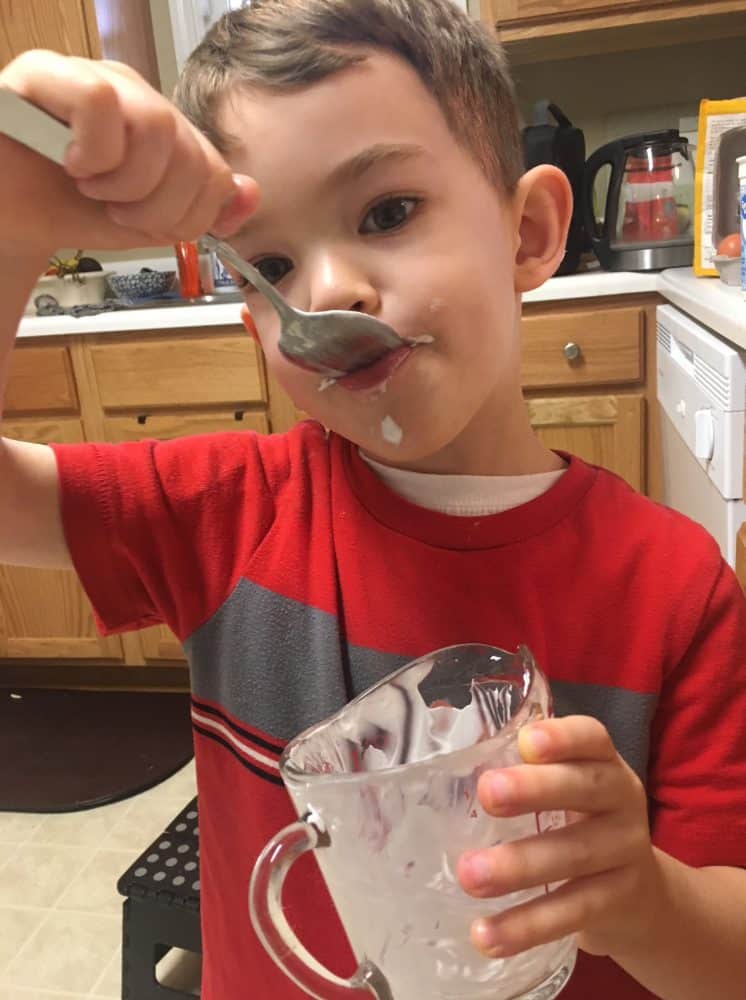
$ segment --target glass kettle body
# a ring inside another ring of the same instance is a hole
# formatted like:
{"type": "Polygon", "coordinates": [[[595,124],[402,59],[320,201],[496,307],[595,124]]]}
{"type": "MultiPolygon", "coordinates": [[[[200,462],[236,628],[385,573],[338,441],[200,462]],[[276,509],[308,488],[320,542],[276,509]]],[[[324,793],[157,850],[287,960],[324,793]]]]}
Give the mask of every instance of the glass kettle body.
{"type": "Polygon", "coordinates": [[[645,271],[691,265],[693,257],[694,170],[688,142],[676,129],[628,136],[601,147],[589,159],[586,165],[582,194],[585,223],[594,250],[603,268],[612,271],[645,271]],[[601,172],[606,167],[610,168],[605,199],[599,183],[601,172]]]}

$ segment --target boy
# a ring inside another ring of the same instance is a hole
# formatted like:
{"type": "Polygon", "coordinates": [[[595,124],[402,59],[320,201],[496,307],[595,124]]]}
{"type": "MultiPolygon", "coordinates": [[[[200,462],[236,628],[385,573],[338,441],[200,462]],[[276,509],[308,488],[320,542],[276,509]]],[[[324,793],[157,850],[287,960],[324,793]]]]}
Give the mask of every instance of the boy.
{"type": "MultiPolygon", "coordinates": [[[[6,67],[0,79],[72,124],[76,135],[63,172],[4,139],[0,190],[2,349],[7,358],[27,294],[51,251],[60,244],[118,248],[170,242],[208,230],[225,235],[298,307],[365,310],[422,343],[320,393],[320,378],[292,366],[277,351],[277,318],[248,287],[246,320],[277,376],[299,406],[317,419],[276,438],[236,434],[165,443],[47,448],[5,441],[0,452],[0,559],[34,566],[76,566],[104,628],[111,632],[166,621],[185,642],[193,674],[193,715],[199,778],[205,960],[202,994],[210,1000],[301,996],[253,939],[246,911],[246,885],[258,850],[293,817],[276,764],[285,742],[399,665],[432,649],[463,641],[529,646],[550,678],[561,718],[537,724],[521,734],[525,766],[484,776],[479,797],[495,815],[567,808],[575,821],[563,831],[462,858],[458,874],[465,891],[486,899],[526,886],[568,880],[559,891],[472,927],[475,948],[505,956],[577,931],[582,950],[567,1000],[741,998],[746,972],[746,828],[745,824],[746,606],[714,543],[698,526],[637,496],[611,474],[545,449],[530,429],[519,386],[520,295],[551,277],[561,259],[571,206],[565,178],[548,166],[523,175],[514,95],[497,45],[446,0],[261,0],[215,27],[186,69],[176,98],[197,129],[127,69],[35,52],[6,67]]],[[[288,909],[301,938],[322,962],[343,973],[354,966],[311,868],[288,886],[288,909]]]]}

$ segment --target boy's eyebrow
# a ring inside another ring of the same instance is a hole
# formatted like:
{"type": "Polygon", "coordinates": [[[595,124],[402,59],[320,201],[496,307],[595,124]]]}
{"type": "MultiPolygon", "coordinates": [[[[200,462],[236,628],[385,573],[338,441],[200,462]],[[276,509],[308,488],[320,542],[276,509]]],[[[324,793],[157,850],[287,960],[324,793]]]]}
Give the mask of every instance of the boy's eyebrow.
{"type": "MultiPolygon", "coordinates": [[[[428,155],[426,148],[417,144],[395,143],[378,143],[364,149],[335,167],[322,183],[322,188],[333,190],[343,185],[352,183],[361,179],[367,172],[381,164],[396,162],[403,162],[428,155]]],[[[230,238],[231,242],[239,240],[252,232],[256,224],[253,216],[235,233],[230,238]]]]}
{"type": "Polygon", "coordinates": [[[334,188],[340,185],[360,180],[368,171],[383,163],[396,162],[401,162],[422,156],[427,154],[426,149],[418,144],[406,144],[378,143],[363,150],[338,165],[329,175],[322,186],[334,188]]]}

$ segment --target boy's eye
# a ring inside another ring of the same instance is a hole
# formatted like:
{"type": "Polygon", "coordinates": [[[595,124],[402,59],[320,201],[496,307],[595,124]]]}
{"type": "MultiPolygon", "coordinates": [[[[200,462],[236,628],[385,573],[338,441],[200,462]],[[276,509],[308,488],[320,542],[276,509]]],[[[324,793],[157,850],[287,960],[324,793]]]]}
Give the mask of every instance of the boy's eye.
{"type": "Polygon", "coordinates": [[[360,228],[361,233],[366,234],[392,231],[404,225],[420,203],[420,199],[409,197],[396,197],[386,199],[378,204],[367,214],[360,228]]]}
{"type": "Polygon", "coordinates": [[[289,259],[282,257],[266,257],[258,261],[253,262],[257,269],[267,281],[274,285],[280,281],[292,270],[293,264],[289,259]]]}

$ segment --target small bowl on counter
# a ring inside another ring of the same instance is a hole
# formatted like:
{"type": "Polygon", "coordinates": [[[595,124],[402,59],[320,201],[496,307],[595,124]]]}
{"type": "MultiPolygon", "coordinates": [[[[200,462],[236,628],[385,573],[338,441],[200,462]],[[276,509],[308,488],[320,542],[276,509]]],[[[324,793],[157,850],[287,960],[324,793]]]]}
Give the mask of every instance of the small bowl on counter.
{"type": "Polygon", "coordinates": [[[109,279],[109,285],[112,291],[118,298],[135,301],[160,298],[174,291],[176,282],[176,272],[172,270],[168,271],[160,271],[144,269],[139,272],[131,274],[110,274],[109,279]]]}
{"type": "Polygon", "coordinates": [[[719,274],[720,280],[729,286],[736,287],[740,287],[741,281],[741,258],[720,255],[714,256],[714,262],[719,274]]]}

